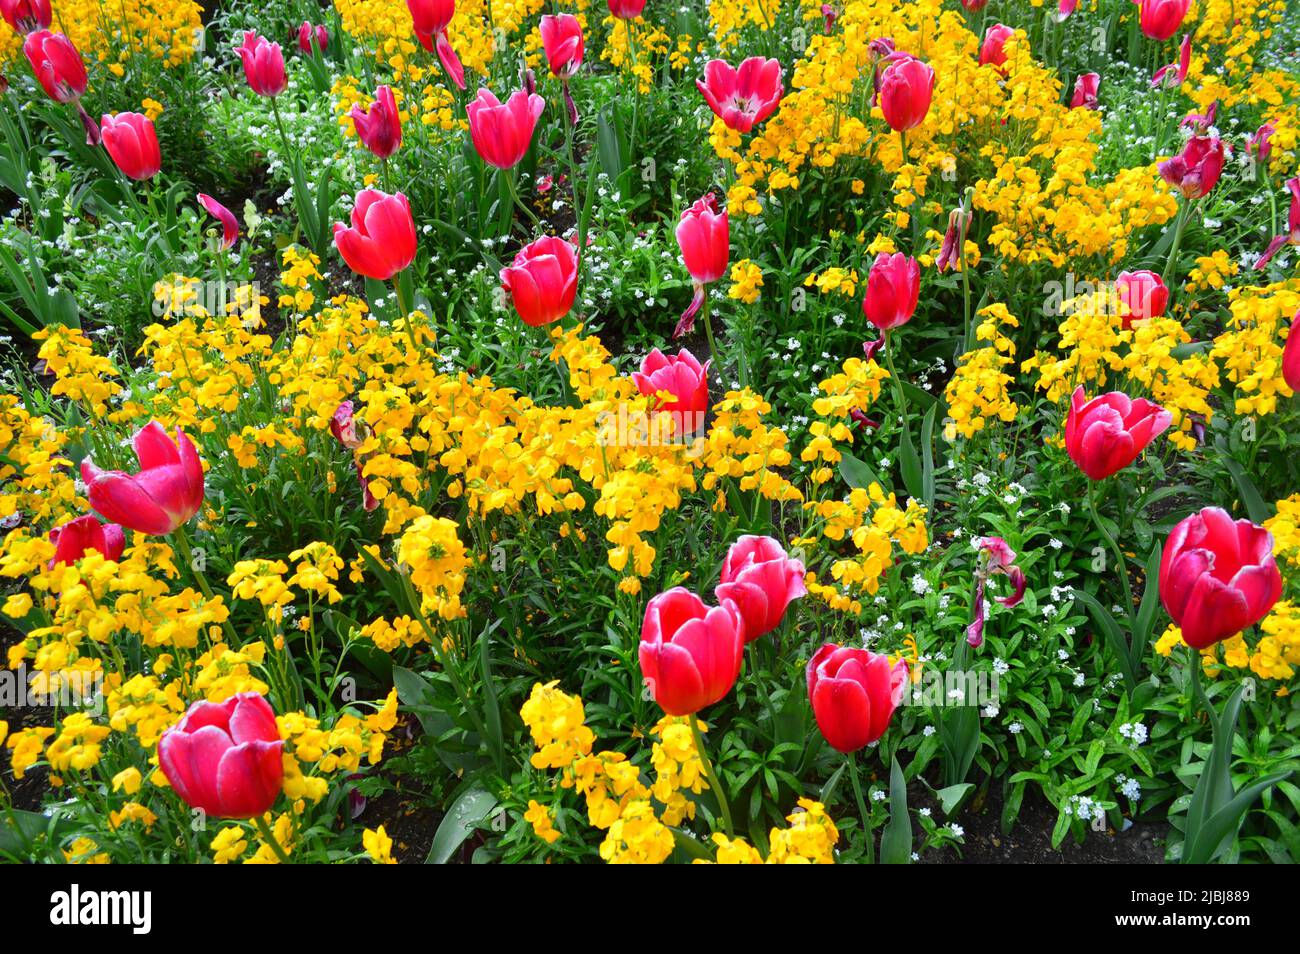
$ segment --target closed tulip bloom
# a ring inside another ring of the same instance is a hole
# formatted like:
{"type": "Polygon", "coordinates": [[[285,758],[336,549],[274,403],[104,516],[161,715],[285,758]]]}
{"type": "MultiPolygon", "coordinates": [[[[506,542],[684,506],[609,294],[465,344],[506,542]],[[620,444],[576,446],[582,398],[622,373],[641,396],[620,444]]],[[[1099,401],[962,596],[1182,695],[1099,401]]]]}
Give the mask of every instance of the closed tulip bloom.
{"type": "Polygon", "coordinates": [[[1080,75],[1076,81],[1070,106],[1074,108],[1083,108],[1093,110],[1098,109],[1098,95],[1100,79],[1100,75],[1094,72],[1080,75]]]}
{"type": "Polygon", "coordinates": [[[714,113],[730,128],[741,133],[747,133],[777,110],[784,92],[781,64],[775,59],[751,57],[744,60],[738,69],[720,59],[714,59],[705,65],[704,78],[695,80],[697,87],[714,113]]]}
{"type": "Polygon", "coordinates": [[[1004,44],[1015,34],[1015,29],[999,23],[987,28],[979,53],[979,64],[1000,67],[1005,64],[1007,57],[1004,44]]]}
{"type": "Polygon", "coordinates": [[[745,621],[745,642],[752,642],[778,628],[790,603],[806,595],[804,563],[789,557],[778,541],[769,536],[743,535],[730,547],[722,568],[720,582],[716,589],[718,600],[730,600],[735,603],[745,621]]]}
{"type": "Polygon", "coordinates": [[[978,12],[982,10],[987,6],[988,0],[961,0],[961,5],[967,10],[971,12],[978,12]]]}
{"type": "Polygon", "coordinates": [[[49,0],[0,0],[0,16],[18,33],[24,35],[49,28],[52,21],[52,12],[49,0]]]}
{"type": "Polygon", "coordinates": [[[895,60],[886,67],[881,77],[879,103],[887,123],[894,131],[905,131],[916,127],[925,119],[931,104],[936,74],[929,65],[914,57],[907,56],[895,60]]]}
{"type": "Polygon", "coordinates": [[[245,31],[243,44],[236,49],[240,56],[249,87],[258,95],[272,97],[279,95],[287,88],[287,79],[282,52],[279,43],[273,43],[251,31],[245,31]]]}
{"type": "Polygon", "coordinates": [[[1124,329],[1128,329],[1134,320],[1142,320],[1164,316],[1169,298],[1169,291],[1158,274],[1150,270],[1122,271],[1117,277],[1115,284],[1116,296],[1124,329]]]}
{"type": "Polygon", "coordinates": [[[189,521],[198,511],[204,499],[204,471],[193,443],[178,427],[174,441],[159,422],[153,421],[134,434],[133,445],[141,469],[135,474],[100,470],[89,457],[82,461],[81,470],[91,508],[108,520],[128,529],[151,535],[167,535],[189,521]]]}
{"type": "Polygon", "coordinates": [[[907,664],[901,659],[891,665],[885,655],[872,653],[865,649],[827,643],[817,651],[807,665],[806,678],[809,696],[818,727],[828,743],[842,753],[849,754],[880,739],[887,728],[894,712],[902,701],[908,676],[907,664]]]}
{"type": "Polygon", "coordinates": [[[350,268],[363,276],[384,281],[408,267],[414,259],[417,245],[415,228],[408,200],[401,192],[391,195],[375,189],[365,189],[357,195],[351,218],[351,228],[336,222],[334,226],[334,240],[338,251],[350,268]]]}
{"type": "Polygon", "coordinates": [[[683,263],[692,277],[695,295],[674,331],[673,338],[688,334],[693,326],[695,318],[705,299],[705,287],[723,277],[727,270],[730,244],[729,219],[727,210],[719,210],[715,196],[711,192],[694,203],[682,213],[675,232],[683,263]]]}
{"type": "Polygon", "coordinates": [[[1058,22],[1063,22],[1069,18],[1077,8],[1079,0],[1059,0],[1057,12],[1054,16],[1058,22]]]}
{"type": "Polygon", "coordinates": [[[576,74],[582,63],[584,51],[584,40],[580,23],[572,14],[542,16],[539,27],[544,52],[551,73],[558,77],[568,78],[576,74]]]}
{"type": "Polygon", "coordinates": [[[1168,64],[1160,68],[1153,76],[1151,83],[1152,88],[1158,88],[1162,87],[1172,89],[1179,87],[1187,78],[1190,67],[1191,41],[1191,33],[1183,37],[1180,47],[1179,60],[1175,63],[1168,64]]]}
{"type": "Polygon", "coordinates": [[[161,154],[154,123],[142,114],[126,111],[115,116],[103,115],[100,126],[103,143],[110,156],[121,171],[130,178],[139,181],[148,180],[158,173],[161,167],[161,154]]]}
{"type": "Polygon", "coordinates": [[[1273,555],[1273,537],[1268,531],[1246,519],[1234,520],[1221,508],[1207,507],[1177,523],[1164,546],[1159,578],[1159,592],[1163,605],[1189,646],[1199,650],[1230,637],[1264,618],[1282,594],[1282,580],[1273,555]]]}
{"type": "Polygon", "coordinates": [[[1181,153],[1158,164],[1158,169],[1163,179],[1189,200],[1200,198],[1212,191],[1218,180],[1224,164],[1224,147],[1222,141],[1216,137],[1206,136],[1193,136],[1185,145],[1181,153]]]}
{"type": "Polygon", "coordinates": [[[313,51],[313,45],[316,50],[323,52],[328,46],[330,38],[329,32],[326,26],[322,24],[314,26],[307,21],[303,21],[298,28],[297,37],[298,48],[302,53],[310,55],[313,51]]]}
{"type": "Polygon", "coordinates": [[[1255,266],[1256,270],[1263,269],[1272,258],[1285,246],[1291,244],[1300,245],[1300,177],[1294,177],[1286,182],[1286,187],[1291,195],[1287,221],[1287,233],[1274,237],[1261,258],[1257,261],[1255,266]]]}
{"type": "Polygon", "coordinates": [[[445,71],[459,89],[465,90],[464,69],[450,42],[447,31],[455,15],[455,0],[406,0],[411,15],[415,32],[421,44],[427,51],[436,52],[445,71]]]}
{"type": "Polygon", "coordinates": [[[1290,329],[1283,353],[1282,362],[1282,371],[1285,382],[1293,392],[1300,392],[1300,310],[1293,317],[1290,329]]]}
{"type": "Polygon", "coordinates": [[[629,20],[639,17],[642,13],[646,4],[646,0],[607,0],[609,10],[612,16],[620,19],[629,20]]]}
{"type": "Polygon", "coordinates": [[[693,433],[701,427],[710,405],[708,382],[708,372],[711,362],[707,361],[702,365],[689,350],[681,349],[676,356],[667,356],[656,347],[643,359],[639,371],[633,372],[632,377],[640,394],[653,398],[657,395],[665,393],[672,395],[674,400],[655,405],[656,409],[667,410],[683,423],[683,433],[693,433]]]}
{"type": "Polygon", "coordinates": [[[207,194],[198,194],[197,198],[202,207],[222,224],[223,231],[222,244],[223,248],[228,250],[235,244],[239,233],[238,222],[231,210],[207,194]]]}
{"type": "Polygon", "coordinates": [[[1065,429],[1065,444],[1069,456],[1092,481],[1101,480],[1112,475],[1132,463],[1152,440],[1168,429],[1172,418],[1171,414],[1152,402],[1140,398],[1135,400],[1120,392],[1108,392],[1088,401],[1083,387],[1079,386],[1072,396],[1065,429]]]}
{"type": "Polygon", "coordinates": [[[386,85],[377,87],[374,101],[367,109],[355,104],[350,112],[358,138],[367,149],[380,159],[388,159],[402,144],[402,131],[399,111],[391,88],[386,85]]]}
{"type": "Polygon", "coordinates": [[[1149,38],[1160,41],[1168,40],[1175,34],[1184,21],[1190,4],[1190,0],[1132,0],[1139,5],[1139,25],[1142,33],[1149,38]]]}
{"type": "Polygon", "coordinates": [[[695,594],[681,587],[676,587],[652,598],[647,605],[641,632],[639,659],[642,675],[653,698],[667,714],[676,716],[693,714],[725,697],[734,685],[740,671],[744,645],[744,623],[735,605],[725,599],[720,606],[709,607],[695,594]]]}
{"type": "Polygon", "coordinates": [[[883,252],[877,256],[871,268],[862,307],[865,317],[882,332],[887,332],[908,322],[914,314],[919,298],[920,267],[916,260],[901,253],[890,254],[883,252]]]}
{"type": "Polygon", "coordinates": [[[544,108],[544,101],[541,96],[520,90],[514,92],[503,105],[488,88],[480,88],[475,99],[466,105],[472,141],[481,158],[490,165],[500,169],[511,169],[525,157],[531,144],[537,121],[544,108]]]}
{"type": "Polygon", "coordinates": [[[530,327],[540,327],[562,318],[569,313],[575,300],[578,274],[578,259],[573,243],[558,237],[546,236],[521,249],[516,255],[511,266],[501,269],[499,277],[521,319],[530,327]]]}
{"type": "Polygon", "coordinates": [[[159,765],[170,786],[186,804],[216,818],[244,819],[262,815],[274,805],[283,784],[282,743],[273,710],[264,698],[254,691],[234,695],[220,703],[201,701],[194,703],[183,717],[160,738],[157,749],[159,765]]]}
{"type": "Polygon", "coordinates": [[[121,526],[113,523],[103,524],[93,515],[84,515],[68,522],[50,531],[49,540],[56,545],[56,551],[48,566],[52,569],[57,563],[72,564],[91,551],[99,552],[106,560],[117,561],[125,549],[124,533],[121,526]]]}
{"type": "Polygon", "coordinates": [[[67,103],[76,100],[87,91],[88,75],[80,54],[70,39],[61,33],[53,33],[47,30],[38,30],[27,35],[22,48],[36,78],[48,96],[58,102],[67,103]]]}

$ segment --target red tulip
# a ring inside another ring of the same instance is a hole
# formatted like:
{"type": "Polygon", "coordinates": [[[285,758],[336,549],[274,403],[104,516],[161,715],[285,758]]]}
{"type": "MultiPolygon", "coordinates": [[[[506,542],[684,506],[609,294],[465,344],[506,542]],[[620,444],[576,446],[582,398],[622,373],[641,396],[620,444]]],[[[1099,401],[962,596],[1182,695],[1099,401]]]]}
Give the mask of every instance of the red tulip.
{"type": "Polygon", "coordinates": [[[52,21],[52,13],[50,0],[0,0],[0,16],[18,33],[24,35],[49,28],[52,21]]]}
{"type": "Polygon", "coordinates": [[[56,551],[48,566],[52,569],[57,564],[62,563],[70,565],[82,558],[89,551],[97,551],[110,561],[117,561],[125,549],[125,540],[122,527],[114,523],[102,524],[94,515],[83,515],[51,530],[49,534],[50,541],[56,545],[56,551]]]}
{"type": "Polygon", "coordinates": [[[1149,270],[1130,271],[1120,272],[1115,283],[1116,296],[1122,321],[1122,327],[1127,330],[1135,320],[1143,320],[1163,316],[1169,300],[1169,291],[1158,274],[1149,270]]]}
{"type": "Polygon", "coordinates": [[[568,78],[576,74],[582,63],[584,51],[584,40],[580,23],[572,14],[542,16],[539,28],[545,54],[551,73],[558,77],[568,78]]]}
{"type": "Polygon", "coordinates": [[[963,7],[970,12],[978,12],[984,9],[989,0],[960,0],[963,7]]]}
{"type": "Polygon", "coordinates": [[[920,267],[916,260],[901,253],[892,254],[881,252],[874,261],[870,271],[862,308],[866,318],[883,332],[887,332],[908,322],[914,314],[919,298],[920,267]]]}
{"type": "Polygon", "coordinates": [[[1098,108],[1098,94],[1100,79],[1100,75],[1094,72],[1080,75],[1076,81],[1071,102],[1071,108],[1083,108],[1094,110],[1098,108]]]}
{"type": "Polygon", "coordinates": [[[628,20],[634,19],[640,16],[646,4],[646,0],[607,0],[610,13],[616,18],[628,20]]]}
{"type": "Polygon", "coordinates": [[[475,99],[466,105],[472,141],[476,149],[485,162],[499,169],[511,169],[522,160],[530,147],[538,118],[544,109],[544,101],[541,96],[520,90],[514,92],[503,105],[488,88],[480,88],[475,99]]]}
{"type": "Polygon", "coordinates": [[[1172,419],[1171,414],[1147,399],[1131,399],[1121,392],[1109,392],[1087,401],[1083,386],[1079,386],[1072,396],[1065,429],[1065,444],[1069,456],[1091,480],[1097,481],[1112,475],[1132,463],[1152,440],[1168,428],[1172,419]]]}
{"type": "Polygon", "coordinates": [[[421,44],[427,51],[436,52],[446,72],[459,89],[465,90],[464,69],[450,42],[447,31],[455,15],[455,0],[406,0],[411,15],[415,32],[421,44]]]}
{"type": "Polygon", "coordinates": [[[120,170],[130,178],[141,181],[150,179],[161,170],[161,154],[154,123],[141,113],[125,112],[114,116],[104,115],[101,120],[101,132],[105,148],[120,170]]]}
{"type": "Polygon", "coordinates": [[[1189,646],[1200,650],[1235,634],[1264,618],[1282,594],[1282,580],[1273,555],[1273,537],[1267,530],[1245,519],[1234,521],[1225,510],[1209,506],[1179,522],[1172,531],[1164,547],[1159,578],[1159,591],[1162,603],[1189,646]]]}
{"type": "Polygon", "coordinates": [[[714,113],[730,128],[741,133],[747,133],[773,113],[779,105],[784,92],[781,64],[775,59],[751,57],[744,60],[738,69],[718,58],[706,63],[703,80],[696,79],[697,87],[714,113]]]}
{"type": "Polygon", "coordinates": [[[53,33],[44,29],[28,34],[23,43],[23,51],[38,81],[48,96],[58,102],[65,103],[72,102],[85,94],[88,83],[88,75],[80,54],[70,39],[61,33],[53,33]]]}
{"type": "Polygon", "coordinates": [[[151,535],[167,535],[189,521],[198,511],[204,499],[204,472],[194,445],[185,433],[177,428],[174,442],[160,423],[153,421],[135,434],[133,444],[140,466],[139,472],[133,475],[120,471],[102,471],[87,457],[81,462],[81,475],[87,486],[90,506],[108,520],[135,531],[151,535]]]}
{"type": "Polygon", "coordinates": [[[656,394],[665,393],[672,394],[676,400],[662,408],[673,415],[682,425],[681,434],[695,433],[702,425],[710,405],[708,382],[708,370],[711,362],[707,361],[702,365],[687,349],[681,349],[676,357],[666,356],[656,347],[644,358],[639,371],[633,372],[632,377],[640,394],[653,398],[656,394]]]}
{"type": "Polygon", "coordinates": [[[1289,244],[1300,245],[1300,177],[1293,177],[1285,183],[1291,194],[1291,201],[1288,212],[1287,233],[1273,238],[1262,257],[1254,264],[1257,270],[1263,269],[1279,250],[1289,244]]]}
{"type": "Polygon", "coordinates": [[[1160,41],[1166,41],[1174,35],[1182,24],[1188,11],[1190,0],[1132,0],[1139,5],[1139,25],[1142,33],[1149,38],[1160,41]]]}
{"type": "Polygon", "coordinates": [[[1293,317],[1290,330],[1284,347],[1282,359],[1282,371],[1285,382],[1293,392],[1300,392],[1300,310],[1293,317]]]}
{"type": "Polygon", "coordinates": [[[1186,34],[1181,43],[1179,60],[1175,63],[1168,64],[1162,67],[1154,74],[1150,85],[1154,88],[1165,87],[1171,89],[1179,87],[1186,79],[1190,68],[1191,34],[1186,34]]]}
{"type": "Polygon", "coordinates": [[[287,86],[284,60],[279,43],[273,43],[251,31],[245,31],[243,44],[236,49],[240,56],[249,87],[258,95],[272,97],[282,94],[287,86]]]}
{"type": "Polygon", "coordinates": [[[652,598],[647,605],[641,633],[639,652],[640,667],[650,694],[668,715],[693,714],[723,698],[733,687],[740,671],[744,645],[744,623],[736,606],[726,599],[717,607],[708,607],[698,596],[682,587],[676,587],[652,598]]]}
{"type": "Polygon", "coordinates": [[[416,232],[408,200],[401,192],[391,195],[375,189],[366,189],[357,194],[351,217],[351,228],[336,222],[334,226],[334,238],[337,249],[349,267],[363,276],[384,281],[408,267],[414,259],[416,251],[416,232]]]}
{"type": "Polygon", "coordinates": [[[239,233],[238,222],[233,213],[225,206],[207,194],[198,194],[197,199],[204,209],[221,223],[223,228],[222,247],[228,250],[235,244],[239,233]]]}
{"type": "Polygon", "coordinates": [[[572,308],[576,294],[578,271],[578,258],[572,243],[562,238],[545,236],[522,248],[516,255],[511,266],[501,269],[499,277],[521,319],[530,327],[540,327],[564,317],[572,308]]]}
{"type": "Polygon", "coordinates": [[[719,211],[716,197],[710,192],[694,203],[682,213],[675,231],[683,262],[692,277],[695,293],[691,303],[677,325],[672,337],[677,338],[690,332],[697,314],[705,299],[705,286],[722,278],[727,271],[730,243],[728,214],[726,209],[719,211]]]}
{"type": "Polygon", "coordinates": [[[350,112],[359,140],[378,158],[387,159],[400,147],[402,140],[402,131],[399,111],[391,88],[385,84],[377,88],[374,101],[368,109],[355,104],[350,112]]]}
{"type": "Polygon", "coordinates": [[[1182,153],[1158,164],[1158,169],[1163,179],[1189,200],[1197,199],[1209,193],[1217,183],[1224,164],[1224,145],[1218,137],[1194,136],[1185,145],[1182,153]]]}
{"type": "Polygon", "coordinates": [[[329,46],[330,35],[326,26],[322,24],[314,26],[304,20],[300,25],[297,32],[297,42],[299,50],[304,54],[311,55],[314,47],[316,51],[323,52],[329,46]]]}
{"type": "Polygon", "coordinates": [[[895,58],[886,67],[881,75],[879,95],[879,103],[887,123],[895,131],[904,131],[916,127],[925,119],[931,104],[935,80],[935,74],[932,68],[921,60],[906,54],[895,54],[895,58]]]}
{"type": "Polygon", "coordinates": [[[1007,40],[1014,36],[1015,30],[1005,25],[998,23],[988,28],[982,43],[979,55],[979,64],[1000,67],[1005,64],[1007,57],[1004,47],[1007,40]]]}
{"type": "Polygon", "coordinates": [[[886,656],[863,649],[827,643],[816,652],[807,665],[806,674],[809,697],[819,729],[832,747],[846,755],[880,739],[904,695],[908,674],[907,664],[901,658],[891,666],[886,656]]]}
{"type": "Polygon", "coordinates": [[[720,584],[716,589],[718,599],[734,601],[744,620],[746,642],[752,642],[779,627],[790,602],[808,594],[804,581],[805,569],[802,561],[790,559],[777,540],[767,536],[743,535],[730,547],[722,568],[720,584]]]}
{"type": "Polygon", "coordinates": [[[172,788],[185,803],[215,818],[248,819],[268,812],[281,792],[283,779],[282,742],[273,710],[259,693],[247,692],[234,695],[220,703],[201,701],[194,703],[180,721],[164,733],[157,748],[159,765],[172,788]]]}

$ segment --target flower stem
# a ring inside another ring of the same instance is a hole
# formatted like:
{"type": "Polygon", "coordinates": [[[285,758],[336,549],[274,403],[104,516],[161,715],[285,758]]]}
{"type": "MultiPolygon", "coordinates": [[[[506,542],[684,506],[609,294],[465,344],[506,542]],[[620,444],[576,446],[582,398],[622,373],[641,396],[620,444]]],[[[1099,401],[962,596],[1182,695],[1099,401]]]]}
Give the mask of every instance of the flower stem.
{"type": "Polygon", "coordinates": [[[846,758],[855,798],[862,821],[867,863],[874,863],[874,846],[870,811],[864,798],[860,780],[860,771],[856,753],[847,753],[846,758]]]}
{"type": "Polygon", "coordinates": [[[1094,523],[1110,548],[1116,559],[1124,596],[1124,612],[1132,630],[1132,616],[1134,608],[1132,594],[1128,577],[1126,560],[1116,540],[1112,536],[1101,521],[1097,508],[1095,499],[1096,493],[1096,482],[1090,480],[1087,498],[1090,510],[1094,523]]]}
{"type": "Polygon", "coordinates": [[[281,864],[293,864],[288,855],[275,837],[262,815],[257,815],[253,820],[256,827],[263,840],[271,849],[281,864]]]}
{"type": "Polygon", "coordinates": [[[1176,263],[1187,221],[1190,217],[1190,211],[1192,203],[1190,200],[1184,200],[1176,220],[1174,237],[1168,261],[1162,275],[1162,282],[1168,287],[1176,263]]]}
{"type": "Polygon", "coordinates": [[[734,837],[734,832],[731,813],[725,793],[717,777],[713,766],[708,756],[699,727],[699,721],[696,714],[690,714],[689,718],[692,735],[695,747],[702,766],[705,777],[718,802],[723,821],[724,828],[728,837],[734,837]]]}
{"type": "Polygon", "coordinates": [[[725,378],[722,364],[720,360],[712,328],[710,302],[709,298],[708,287],[703,286],[703,301],[701,307],[701,312],[707,340],[714,368],[719,378],[723,382],[725,391],[725,378]]]}

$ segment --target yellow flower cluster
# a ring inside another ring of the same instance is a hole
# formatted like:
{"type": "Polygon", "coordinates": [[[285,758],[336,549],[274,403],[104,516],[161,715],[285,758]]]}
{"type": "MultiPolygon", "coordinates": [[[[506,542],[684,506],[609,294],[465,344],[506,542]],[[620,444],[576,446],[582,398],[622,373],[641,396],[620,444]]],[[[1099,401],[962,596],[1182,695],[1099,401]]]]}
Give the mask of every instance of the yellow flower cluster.
{"type": "Polygon", "coordinates": [[[1019,327],[1019,321],[1001,304],[992,304],[980,310],[977,316],[983,319],[976,327],[976,340],[992,343],[988,346],[963,353],[956,369],[945,390],[945,399],[949,408],[949,418],[945,423],[944,435],[951,442],[958,434],[968,439],[985,428],[988,421],[996,419],[1008,424],[1015,419],[1018,409],[1008,390],[1014,379],[1006,370],[1010,366],[1014,371],[1015,344],[1001,329],[1019,327]]]}
{"type": "MultiPolygon", "coordinates": [[[[134,0],[130,3],[111,4],[93,0],[52,0],[52,29],[65,33],[86,59],[102,64],[115,77],[125,77],[137,55],[160,61],[165,67],[173,67],[189,61],[202,47],[201,4],[192,0],[134,0]]],[[[22,38],[11,30],[0,30],[0,64],[7,64],[19,54],[22,38]]]]}
{"type": "MultiPolygon", "coordinates": [[[[802,797],[798,802],[799,808],[787,817],[789,828],[771,828],[769,839],[770,849],[766,859],[741,837],[730,839],[721,834],[713,834],[713,840],[717,847],[716,864],[835,864],[834,848],[839,838],[838,830],[820,802],[802,797]]],[[[695,863],[708,863],[702,859],[695,863]]]]}

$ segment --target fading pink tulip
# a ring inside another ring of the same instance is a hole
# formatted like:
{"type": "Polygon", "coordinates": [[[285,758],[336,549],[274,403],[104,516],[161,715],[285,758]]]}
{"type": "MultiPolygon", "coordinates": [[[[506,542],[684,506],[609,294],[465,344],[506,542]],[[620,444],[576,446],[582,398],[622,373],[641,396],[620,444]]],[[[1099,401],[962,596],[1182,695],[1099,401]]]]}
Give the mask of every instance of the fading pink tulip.
{"type": "Polygon", "coordinates": [[[1083,108],[1091,110],[1095,110],[1099,107],[1098,98],[1100,75],[1094,72],[1080,75],[1076,81],[1070,106],[1074,108],[1083,108]]]}
{"type": "Polygon", "coordinates": [[[485,87],[479,89],[476,98],[466,105],[472,142],[483,161],[499,169],[511,169],[522,160],[530,148],[537,121],[544,109],[544,100],[540,96],[516,90],[503,105],[490,90],[485,87]]]}
{"type": "Polygon", "coordinates": [[[984,627],[987,619],[986,587],[994,575],[1006,576],[1012,582],[1013,592],[1009,597],[995,597],[995,601],[1008,608],[1019,605],[1027,588],[1027,577],[1015,563],[1016,555],[1004,538],[995,536],[973,538],[972,544],[976,548],[974,615],[967,628],[966,635],[967,644],[977,649],[982,644],[984,627]]]}
{"type": "Polygon", "coordinates": [[[1179,60],[1175,63],[1168,64],[1160,68],[1153,76],[1151,83],[1152,88],[1164,87],[1170,89],[1178,88],[1186,79],[1190,68],[1191,34],[1186,34],[1181,42],[1179,60]]]}
{"type": "Polygon", "coordinates": [[[23,52],[29,63],[36,78],[48,96],[58,102],[65,103],[73,102],[85,94],[88,84],[88,76],[82,57],[70,39],[63,34],[42,29],[28,34],[22,45],[23,52]]]}
{"type": "Polygon", "coordinates": [[[704,78],[695,80],[697,87],[714,113],[730,128],[741,133],[748,133],[772,114],[780,104],[784,92],[781,64],[775,59],[751,57],[744,60],[737,69],[720,59],[713,59],[705,66],[704,78]]]}
{"type": "Polygon", "coordinates": [[[730,547],[722,568],[720,582],[715,591],[720,600],[731,600],[736,604],[745,622],[745,642],[749,643],[774,630],[779,626],[790,603],[806,595],[804,563],[789,557],[778,541],[768,536],[743,535],[730,547]]]}
{"type": "Polygon", "coordinates": [[[136,474],[100,470],[88,456],[81,462],[81,475],[88,488],[87,495],[91,507],[108,520],[128,529],[151,535],[167,535],[188,522],[198,511],[204,499],[204,472],[194,445],[185,433],[177,428],[174,442],[159,422],[152,421],[134,435],[133,444],[141,468],[136,474]]]}
{"type": "Polygon", "coordinates": [[[60,563],[70,565],[81,559],[87,552],[96,551],[107,560],[116,562],[121,556],[125,547],[125,539],[122,527],[114,523],[102,524],[94,515],[83,515],[49,531],[49,540],[57,546],[55,554],[48,564],[50,569],[60,563]]]}
{"type": "Polygon", "coordinates": [[[959,207],[950,213],[948,225],[941,246],[940,253],[935,261],[936,270],[942,273],[951,268],[960,268],[964,243],[972,217],[970,213],[959,207]]]}
{"type": "Polygon", "coordinates": [[[1291,194],[1291,198],[1287,220],[1287,233],[1274,237],[1264,253],[1254,266],[1256,270],[1262,270],[1281,249],[1288,245],[1300,245],[1300,177],[1293,177],[1286,182],[1286,187],[1291,194]]]}
{"type": "Polygon", "coordinates": [[[234,245],[238,237],[239,231],[238,222],[231,210],[209,195],[200,193],[197,198],[201,206],[211,215],[221,223],[223,231],[222,242],[223,249],[228,250],[234,245]]]}
{"type": "Polygon", "coordinates": [[[1248,141],[1246,148],[1247,155],[1257,162],[1264,165],[1268,163],[1272,150],[1271,140],[1277,129],[1276,120],[1269,119],[1257,129],[1248,141]]]}
{"type": "Polygon", "coordinates": [[[402,144],[402,132],[400,115],[392,89],[385,84],[377,88],[374,101],[368,108],[363,108],[358,104],[353,106],[350,113],[358,138],[367,149],[380,159],[388,159],[402,144]]]}
{"type": "Polygon", "coordinates": [[[1158,164],[1158,169],[1163,179],[1186,198],[1192,200],[1200,198],[1212,191],[1217,183],[1224,165],[1225,153],[1223,142],[1216,137],[1195,136],[1188,140],[1181,153],[1158,164]]]}
{"type": "Polygon", "coordinates": [[[0,15],[16,33],[24,35],[49,28],[52,22],[52,12],[49,0],[0,0],[0,15]]]}

